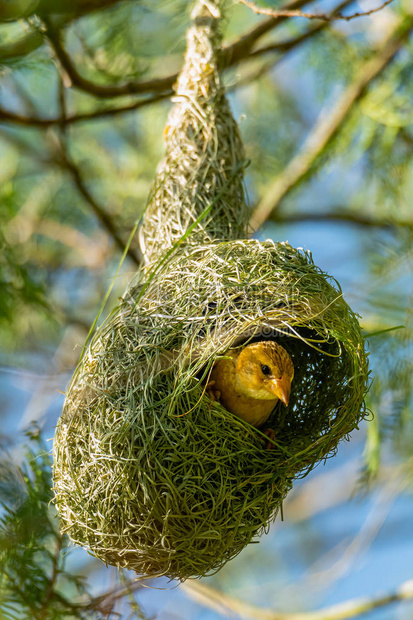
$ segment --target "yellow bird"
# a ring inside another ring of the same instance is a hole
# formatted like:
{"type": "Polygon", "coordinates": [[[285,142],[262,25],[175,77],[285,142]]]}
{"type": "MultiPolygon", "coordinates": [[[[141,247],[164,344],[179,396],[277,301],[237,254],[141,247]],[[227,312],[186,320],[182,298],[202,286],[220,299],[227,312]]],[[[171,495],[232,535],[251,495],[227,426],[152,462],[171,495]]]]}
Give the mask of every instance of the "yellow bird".
{"type": "Polygon", "coordinates": [[[227,359],[218,360],[213,367],[207,387],[213,400],[217,400],[229,411],[256,427],[261,426],[267,419],[279,400],[288,405],[292,382],[294,375],[294,368],[292,360],[287,351],[278,343],[271,341],[262,341],[237,349],[230,349],[226,354],[227,359]]]}

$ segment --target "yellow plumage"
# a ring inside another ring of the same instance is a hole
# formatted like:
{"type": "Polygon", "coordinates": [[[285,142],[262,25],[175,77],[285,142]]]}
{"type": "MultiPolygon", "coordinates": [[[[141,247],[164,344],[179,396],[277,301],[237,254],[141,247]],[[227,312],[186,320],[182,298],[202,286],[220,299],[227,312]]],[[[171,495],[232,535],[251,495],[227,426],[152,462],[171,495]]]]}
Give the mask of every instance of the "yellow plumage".
{"type": "Polygon", "coordinates": [[[208,388],[213,398],[217,400],[229,411],[257,427],[261,426],[267,419],[279,400],[288,405],[292,379],[294,375],[294,367],[290,355],[281,345],[272,341],[263,341],[248,345],[242,348],[229,350],[224,358],[217,361],[212,370],[208,388]]]}

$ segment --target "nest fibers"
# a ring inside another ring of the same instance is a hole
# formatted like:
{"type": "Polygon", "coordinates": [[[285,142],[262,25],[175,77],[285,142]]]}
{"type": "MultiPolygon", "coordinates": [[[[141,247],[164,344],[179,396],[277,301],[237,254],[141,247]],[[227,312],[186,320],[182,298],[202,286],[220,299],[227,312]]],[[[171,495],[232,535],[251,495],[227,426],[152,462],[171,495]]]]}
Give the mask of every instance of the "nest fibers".
{"type": "Polygon", "coordinates": [[[285,244],[234,238],[245,234],[247,212],[242,192],[242,146],[219,82],[215,61],[217,4],[201,0],[188,39],[188,55],[198,54],[196,66],[186,58],[186,95],[179,100],[172,117],[173,127],[167,130],[167,155],[160,167],[142,233],[147,262],[116,309],[95,334],[72,379],[56,432],[54,476],[56,501],[64,531],[104,562],[131,569],[142,575],[184,579],[214,572],[267,528],[296,477],[304,475],[319,462],[335,452],[339,440],[348,436],[365,415],[364,398],[368,373],[364,344],[357,318],[344,301],[338,284],[314,265],[310,254],[285,244]],[[262,433],[211,400],[205,387],[213,362],[230,348],[261,338],[278,340],[291,356],[296,369],[289,406],[278,405],[268,421],[276,436],[274,449],[265,451],[262,433]],[[225,123],[228,130],[219,134],[216,123],[225,123]]]}

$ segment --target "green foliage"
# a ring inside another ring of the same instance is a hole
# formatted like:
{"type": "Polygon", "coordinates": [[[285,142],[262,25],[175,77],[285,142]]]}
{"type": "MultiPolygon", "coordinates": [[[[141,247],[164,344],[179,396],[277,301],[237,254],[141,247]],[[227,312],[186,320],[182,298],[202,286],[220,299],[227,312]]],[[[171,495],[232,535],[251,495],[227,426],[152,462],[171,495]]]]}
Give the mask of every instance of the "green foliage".
{"type": "Polygon", "coordinates": [[[72,602],[61,594],[61,586],[64,581],[74,592],[83,595],[85,591],[82,579],[65,571],[65,550],[67,542],[58,532],[55,508],[50,505],[52,495],[51,488],[51,459],[38,433],[31,433],[30,447],[26,448],[24,461],[21,466],[11,464],[9,455],[4,454],[0,462],[0,562],[2,569],[0,575],[0,609],[2,616],[7,619],[28,618],[49,620],[65,618],[92,618],[96,616],[80,613],[72,602]]]}
{"type": "Polygon", "coordinates": [[[133,593],[133,585],[125,575],[120,576],[122,586],[120,596],[116,589],[93,599],[86,586],[86,579],[66,567],[69,553],[67,536],[59,533],[57,513],[52,503],[51,457],[38,430],[27,433],[29,439],[25,446],[21,465],[15,462],[19,457],[12,458],[4,452],[0,459],[0,617],[5,620],[64,620],[99,620],[117,618],[116,605],[125,596],[129,596],[129,607],[135,618],[146,619],[145,615],[133,593]]]}
{"type": "Polygon", "coordinates": [[[19,259],[16,255],[14,248],[7,244],[0,229],[0,321],[5,321],[11,323],[16,313],[17,307],[27,306],[45,310],[47,306],[44,295],[45,289],[44,283],[36,281],[36,274],[32,273],[28,266],[19,264],[19,259]]]}
{"type": "MultiPolygon", "coordinates": [[[[410,215],[411,199],[412,151],[413,137],[411,130],[413,119],[413,96],[412,77],[413,65],[410,54],[403,54],[385,70],[382,76],[377,79],[357,105],[334,139],[330,143],[315,169],[320,170],[326,163],[330,164],[338,159],[342,166],[348,162],[363,167],[365,181],[358,189],[359,195],[356,199],[365,203],[364,209],[373,213],[387,213],[390,218],[401,219],[410,215]]],[[[337,67],[338,75],[343,76],[350,76],[360,64],[360,52],[356,60],[347,54],[339,57],[346,67],[343,71],[337,67]]],[[[352,54],[356,53],[354,48],[350,48],[352,54]]]]}

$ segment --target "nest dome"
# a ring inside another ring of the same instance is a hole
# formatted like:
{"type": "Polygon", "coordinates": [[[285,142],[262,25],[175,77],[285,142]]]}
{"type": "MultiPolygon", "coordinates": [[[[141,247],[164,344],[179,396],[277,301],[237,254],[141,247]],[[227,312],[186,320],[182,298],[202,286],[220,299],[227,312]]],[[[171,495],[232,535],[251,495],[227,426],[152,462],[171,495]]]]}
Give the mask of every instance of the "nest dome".
{"type": "Polygon", "coordinates": [[[208,243],[172,255],[163,269],[133,282],[120,304],[95,335],[70,384],[63,413],[58,424],[55,443],[55,493],[63,528],[77,544],[85,545],[101,560],[150,576],[163,575],[181,580],[215,571],[265,529],[276,514],[295,477],[303,475],[334,452],[340,439],[354,429],[365,415],[364,398],[368,373],[363,339],[357,318],[343,299],[339,285],[314,265],[311,254],[282,243],[245,240],[208,243]],[[261,432],[228,412],[206,392],[206,378],[213,362],[229,348],[256,339],[275,339],[290,353],[296,370],[289,407],[277,406],[270,419],[277,443],[272,450],[265,450],[261,432]]]}

